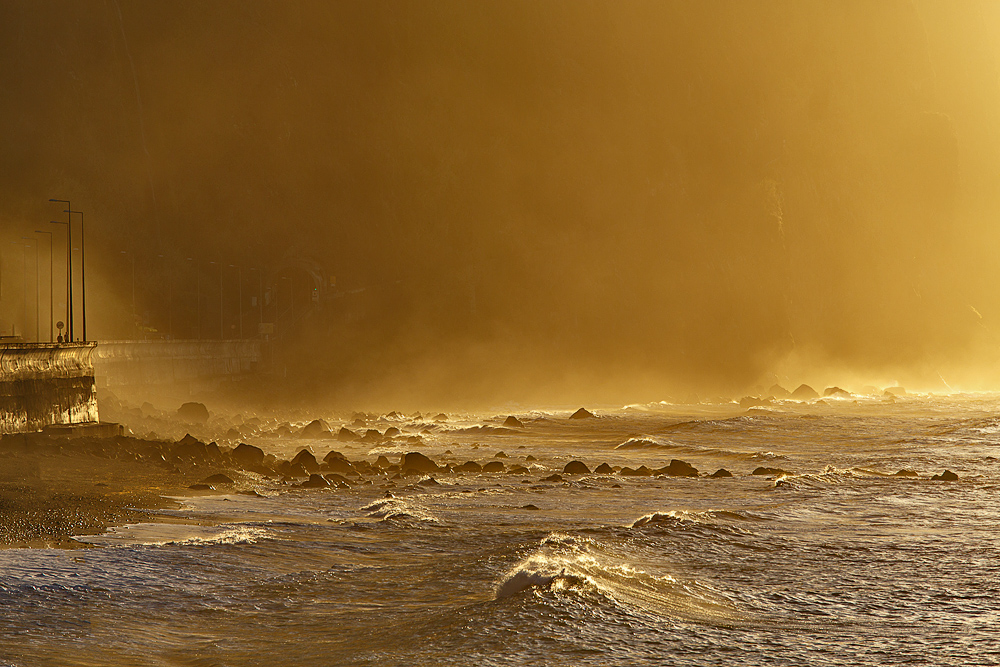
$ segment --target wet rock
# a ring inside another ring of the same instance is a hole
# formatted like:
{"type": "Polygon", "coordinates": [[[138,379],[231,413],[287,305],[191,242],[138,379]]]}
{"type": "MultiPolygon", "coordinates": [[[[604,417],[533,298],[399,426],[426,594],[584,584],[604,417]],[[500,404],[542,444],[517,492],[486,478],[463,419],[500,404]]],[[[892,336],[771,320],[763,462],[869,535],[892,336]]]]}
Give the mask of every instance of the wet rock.
{"type": "Polygon", "coordinates": [[[566,464],[563,471],[563,474],[571,474],[575,475],[584,474],[589,474],[590,470],[582,461],[574,460],[566,464]]]}
{"type": "Polygon", "coordinates": [[[564,478],[560,475],[556,473],[542,479],[541,481],[550,482],[563,482],[564,478]]]}
{"type": "Polygon", "coordinates": [[[528,454],[525,458],[526,461],[530,462],[537,461],[536,457],[533,457],[535,456],[528,454]]]}
{"type": "Polygon", "coordinates": [[[915,471],[907,469],[901,469],[894,474],[894,476],[900,477],[915,478],[919,476],[915,471]]]}
{"type": "Polygon", "coordinates": [[[668,465],[654,471],[657,474],[663,474],[671,476],[685,476],[694,477],[698,476],[698,470],[690,464],[682,460],[672,459],[668,465]]]}
{"type": "Polygon", "coordinates": [[[524,428],[523,423],[515,416],[512,415],[507,417],[503,423],[503,426],[509,428],[524,428]]]}
{"type": "Polygon", "coordinates": [[[825,389],[823,393],[824,397],[840,397],[842,398],[851,396],[851,394],[845,390],[841,388],[836,386],[832,386],[825,389]]]}
{"type": "Polygon", "coordinates": [[[328,457],[324,461],[323,467],[325,471],[335,473],[356,475],[358,474],[356,469],[350,462],[343,458],[333,457],[328,457]]]}
{"type": "Polygon", "coordinates": [[[817,398],[820,396],[813,388],[806,384],[802,384],[791,394],[791,398],[798,400],[805,400],[817,398]]]}
{"type": "Polygon", "coordinates": [[[210,416],[207,408],[203,403],[195,402],[186,402],[180,406],[177,411],[177,417],[183,421],[190,423],[194,423],[199,424],[207,422],[210,416]]]}
{"type": "Polygon", "coordinates": [[[508,456],[505,452],[501,451],[498,451],[494,456],[494,458],[498,458],[499,459],[504,458],[508,458],[508,456]]]}
{"type": "Polygon", "coordinates": [[[536,511],[540,509],[540,508],[533,504],[527,504],[523,506],[522,505],[521,509],[536,511]]]}
{"type": "Polygon", "coordinates": [[[207,445],[187,433],[172,449],[172,455],[180,459],[198,462],[207,459],[207,445]]]}
{"type": "Polygon", "coordinates": [[[779,468],[765,467],[761,466],[761,467],[756,468],[752,471],[751,475],[761,475],[765,476],[778,475],[788,475],[793,474],[788,471],[779,468]]]}
{"type": "Polygon", "coordinates": [[[347,460],[343,453],[335,450],[331,450],[326,454],[324,458],[324,462],[328,462],[332,459],[336,459],[347,460]]]}
{"type": "Polygon", "coordinates": [[[360,436],[353,431],[343,426],[337,433],[337,439],[341,441],[345,441],[349,442],[359,440],[360,436]]]}
{"type": "Polygon", "coordinates": [[[218,473],[210,476],[201,481],[203,484],[216,485],[230,485],[234,484],[234,480],[224,474],[218,473]]]}
{"type": "Polygon", "coordinates": [[[482,466],[482,472],[489,473],[494,473],[503,472],[505,468],[504,464],[500,461],[491,461],[482,466]]]}
{"type": "Polygon", "coordinates": [[[383,469],[383,470],[387,469],[392,465],[388,459],[384,455],[380,455],[377,459],[373,465],[377,468],[383,469]]]}
{"type": "Polygon", "coordinates": [[[251,470],[262,468],[264,464],[265,455],[262,449],[245,443],[240,443],[231,453],[233,461],[238,465],[246,469],[251,470]]]}
{"type": "Polygon", "coordinates": [[[423,486],[440,486],[440,483],[436,481],[433,477],[426,477],[428,478],[421,479],[418,483],[418,485],[423,486]]]}
{"type": "Polygon", "coordinates": [[[368,429],[365,433],[361,439],[365,442],[372,443],[379,443],[382,439],[382,434],[378,430],[374,429],[368,429]]]}
{"type": "Polygon", "coordinates": [[[742,409],[748,409],[754,407],[768,406],[773,404],[773,400],[770,398],[762,398],[747,396],[740,399],[739,404],[742,409]]]}
{"type": "Polygon", "coordinates": [[[214,491],[215,489],[214,487],[208,484],[202,483],[191,484],[188,488],[191,490],[206,491],[214,491]]]}
{"type": "Polygon", "coordinates": [[[436,472],[439,468],[433,461],[423,454],[419,452],[409,452],[404,455],[400,465],[401,470],[410,470],[423,473],[436,472]]]}
{"type": "Polygon", "coordinates": [[[448,420],[448,416],[444,413],[439,413],[432,419],[436,422],[445,422],[448,420]]]}
{"type": "Polygon", "coordinates": [[[511,468],[507,470],[508,474],[526,474],[530,472],[529,469],[521,465],[516,465],[511,468]]]}
{"type": "Polygon", "coordinates": [[[940,481],[956,481],[959,479],[957,474],[947,469],[940,474],[934,475],[930,478],[933,480],[940,481]]]}
{"type": "Polygon", "coordinates": [[[396,427],[388,427],[384,433],[384,437],[394,437],[400,435],[402,431],[396,427]]]}
{"type": "Polygon", "coordinates": [[[594,471],[597,474],[613,474],[614,470],[606,462],[599,465],[594,471]]]}
{"type": "Polygon", "coordinates": [[[351,483],[341,475],[333,473],[331,474],[324,475],[325,479],[329,482],[332,487],[346,489],[351,487],[351,483]]]}
{"type": "Polygon", "coordinates": [[[301,449],[298,453],[291,461],[292,466],[299,465],[308,473],[315,473],[320,470],[320,466],[314,455],[308,449],[301,449]]]}
{"type": "Polygon", "coordinates": [[[646,466],[642,465],[638,469],[634,469],[630,467],[623,467],[619,473],[623,476],[652,476],[653,472],[646,466]]]}
{"type": "Polygon", "coordinates": [[[776,383],[768,389],[768,393],[769,397],[778,399],[790,397],[790,392],[779,384],[776,383]]]}
{"type": "Polygon", "coordinates": [[[454,469],[456,472],[471,473],[477,473],[482,472],[482,467],[479,463],[472,461],[467,461],[467,462],[455,467],[454,469]]]}
{"type": "Polygon", "coordinates": [[[302,483],[302,488],[326,488],[330,486],[330,482],[320,474],[311,474],[308,480],[302,483]]]}
{"type": "Polygon", "coordinates": [[[571,419],[582,419],[593,418],[596,416],[584,408],[580,408],[569,417],[571,419]]]}
{"type": "Polygon", "coordinates": [[[715,478],[730,478],[734,475],[729,471],[723,468],[721,468],[709,476],[715,478]]]}
{"type": "Polygon", "coordinates": [[[888,396],[899,397],[906,396],[907,392],[902,386],[898,386],[886,388],[883,394],[888,396]]]}

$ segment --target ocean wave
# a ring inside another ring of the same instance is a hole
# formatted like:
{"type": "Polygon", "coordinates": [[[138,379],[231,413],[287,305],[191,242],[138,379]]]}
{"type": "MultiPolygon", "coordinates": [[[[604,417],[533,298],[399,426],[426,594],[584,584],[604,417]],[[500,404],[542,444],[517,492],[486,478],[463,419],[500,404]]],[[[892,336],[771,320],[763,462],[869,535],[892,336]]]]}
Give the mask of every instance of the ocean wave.
{"type": "Polygon", "coordinates": [[[367,512],[367,517],[380,519],[384,521],[413,521],[423,523],[440,523],[439,519],[425,508],[416,503],[395,497],[376,500],[361,508],[361,511],[367,512]]]}
{"type": "Polygon", "coordinates": [[[77,536],[73,538],[80,542],[101,546],[178,546],[252,544],[268,536],[269,532],[266,528],[255,525],[239,524],[228,524],[213,526],[204,526],[185,524],[148,523],[138,523],[112,527],[104,534],[77,536]]]}
{"type": "Polygon", "coordinates": [[[634,521],[629,527],[633,529],[650,529],[673,534],[684,534],[706,536],[710,534],[735,535],[744,536],[752,533],[738,524],[764,520],[746,512],[741,512],[720,510],[698,511],[671,510],[664,512],[656,512],[648,514],[634,521]]]}
{"type": "Polygon", "coordinates": [[[597,539],[553,533],[542,540],[538,548],[507,571],[496,587],[495,598],[501,600],[531,591],[538,595],[573,595],[589,599],[598,605],[608,600],[659,615],[705,623],[731,622],[741,617],[733,602],[706,584],[696,581],[682,581],[667,573],[656,573],[645,570],[597,539]]]}

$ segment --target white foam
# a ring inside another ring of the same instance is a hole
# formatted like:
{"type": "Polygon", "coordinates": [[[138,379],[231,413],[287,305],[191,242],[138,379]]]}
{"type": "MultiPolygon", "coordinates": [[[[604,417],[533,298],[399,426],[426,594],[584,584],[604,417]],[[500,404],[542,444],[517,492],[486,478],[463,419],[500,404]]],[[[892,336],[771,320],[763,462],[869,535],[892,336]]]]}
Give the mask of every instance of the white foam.
{"type": "Polygon", "coordinates": [[[158,523],[137,523],[113,527],[101,535],[74,536],[74,539],[80,542],[102,546],[144,546],[230,544],[254,543],[268,534],[265,528],[239,524],[212,526],[204,526],[188,524],[158,523]]]}

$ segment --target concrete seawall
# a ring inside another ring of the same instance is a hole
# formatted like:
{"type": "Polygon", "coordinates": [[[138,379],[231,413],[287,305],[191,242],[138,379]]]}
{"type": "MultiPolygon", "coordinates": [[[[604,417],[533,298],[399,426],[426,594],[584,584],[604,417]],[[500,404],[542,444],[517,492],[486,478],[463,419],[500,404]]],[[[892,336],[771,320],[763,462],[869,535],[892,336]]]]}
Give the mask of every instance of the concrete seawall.
{"type": "Polygon", "coordinates": [[[34,431],[51,424],[73,424],[99,421],[92,357],[96,343],[47,344],[6,343],[0,345],[0,433],[34,431]]]}
{"type": "Polygon", "coordinates": [[[102,341],[93,356],[97,385],[102,388],[133,387],[202,387],[252,374],[257,371],[261,358],[261,343],[255,340],[174,340],[170,341],[102,341]]]}

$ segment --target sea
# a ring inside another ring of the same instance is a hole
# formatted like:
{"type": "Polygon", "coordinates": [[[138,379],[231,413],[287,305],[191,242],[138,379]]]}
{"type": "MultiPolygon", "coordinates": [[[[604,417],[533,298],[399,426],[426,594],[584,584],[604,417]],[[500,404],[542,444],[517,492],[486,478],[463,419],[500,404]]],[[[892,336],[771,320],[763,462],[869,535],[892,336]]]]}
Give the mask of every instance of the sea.
{"type": "MultiPolygon", "coordinates": [[[[184,495],[149,521],[78,538],[94,547],[79,550],[9,549],[0,552],[0,664],[14,666],[567,665],[1000,665],[1000,394],[916,395],[779,400],[746,410],[733,403],[682,405],[666,403],[590,408],[593,418],[569,419],[575,408],[503,408],[489,414],[372,415],[361,420],[372,430],[400,429],[399,435],[374,444],[293,437],[305,421],[277,434],[267,414],[247,441],[285,459],[306,446],[320,459],[332,448],[353,460],[399,459],[418,450],[440,464],[501,461],[506,472],[348,478],[351,488],[306,488],[262,479],[255,493],[184,495]],[[662,468],[676,458],[697,468],[697,477],[621,474],[662,468]],[[582,461],[591,473],[563,473],[570,461],[582,461]],[[512,413],[524,426],[502,426],[512,413]],[[933,480],[948,469],[958,480],[933,480]],[[732,477],[711,477],[720,468],[732,477]]],[[[325,417],[334,429],[360,423],[333,413],[325,417]]]]}

